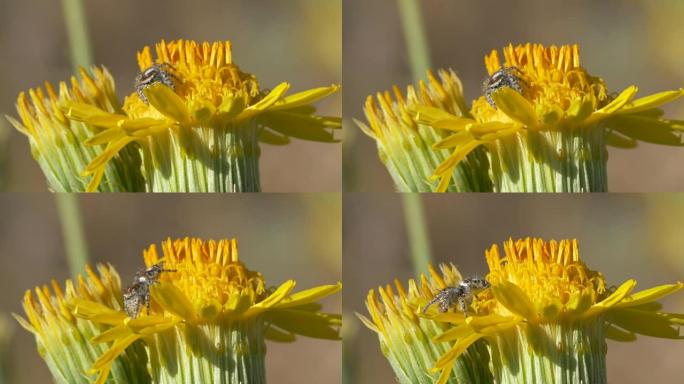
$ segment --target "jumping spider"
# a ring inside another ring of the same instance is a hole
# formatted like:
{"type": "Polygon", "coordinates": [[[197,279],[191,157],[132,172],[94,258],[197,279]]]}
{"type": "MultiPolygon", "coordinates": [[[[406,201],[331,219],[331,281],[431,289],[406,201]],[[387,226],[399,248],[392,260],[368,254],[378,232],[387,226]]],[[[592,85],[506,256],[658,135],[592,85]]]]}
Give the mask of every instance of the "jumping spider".
{"type": "Polygon", "coordinates": [[[527,85],[522,78],[515,74],[521,75],[522,71],[516,67],[502,67],[485,80],[483,84],[483,92],[487,101],[492,107],[496,108],[496,105],[491,95],[503,87],[508,87],[522,94],[522,85],[527,85]]]}
{"type": "Polygon", "coordinates": [[[153,265],[146,269],[139,270],[135,275],[133,283],[128,287],[123,294],[124,308],[129,317],[136,318],[140,313],[143,306],[146,307],[148,316],[150,309],[150,286],[157,283],[162,272],[174,272],[177,270],[163,269],[163,262],[153,265]]]}
{"type": "Polygon", "coordinates": [[[148,104],[148,100],[143,91],[146,88],[155,83],[160,83],[170,88],[175,91],[175,85],[174,80],[178,81],[180,79],[170,70],[174,70],[174,68],[171,64],[165,63],[154,64],[141,72],[136,76],[134,87],[140,99],[146,104],[148,104]]]}
{"type": "Polygon", "coordinates": [[[464,316],[468,317],[468,309],[475,295],[479,292],[490,287],[490,284],[487,280],[479,278],[469,278],[464,280],[463,280],[455,287],[448,287],[438,292],[432,300],[423,308],[422,312],[425,313],[429,307],[436,303],[439,303],[439,311],[443,313],[446,312],[456,303],[458,309],[463,312],[464,316]]]}

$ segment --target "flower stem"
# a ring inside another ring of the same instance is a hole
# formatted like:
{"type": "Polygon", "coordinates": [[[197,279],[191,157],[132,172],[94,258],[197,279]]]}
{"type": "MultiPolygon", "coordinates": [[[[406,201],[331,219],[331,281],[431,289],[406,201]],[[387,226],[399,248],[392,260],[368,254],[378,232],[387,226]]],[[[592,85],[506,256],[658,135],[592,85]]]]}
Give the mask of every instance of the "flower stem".
{"type": "Polygon", "coordinates": [[[76,278],[78,274],[85,274],[85,266],[88,260],[87,253],[87,245],[84,237],[79,208],[76,195],[69,193],[55,193],[55,200],[61,224],[66,254],[70,272],[72,277],[76,278]]]}
{"type": "Polygon", "coordinates": [[[524,325],[498,334],[490,342],[493,373],[497,383],[506,384],[520,383],[541,384],[568,383],[593,383],[600,384],[607,383],[605,359],[606,346],[603,331],[603,322],[595,319],[589,322],[579,322],[570,324],[524,325]]]}
{"type": "Polygon", "coordinates": [[[185,129],[175,130],[151,138],[142,146],[143,154],[143,173],[147,183],[146,188],[149,192],[260,192],[259,161],[260,152],[257,136],[258,130],[254,120],[240,125],[220,127],[200,127],[190,130],[185,129]]]}
{"type": "Polygon", "coordinates": [[[563,130],[556,131],[529,131],[525,133],[519,133],[501,140],[490,148],[491,175],[495,192],[607,192],[607,153],[604,129],[585,129],[563,130]]]}
{"type": "Polygon", "coordinates": [[[405,220],[410,248],[410,253],[414,271],[417,275],[422,274],[428,274],[428,266],[431,260],[431,252],[429,239],[423,204],[421,200],[421,195],[417,193],[403,193],[401,194],[405,220]]]}
{"type": "Polygon", "coordinates": [[[409,58],[413,77],[416,81],[424,77],[431,66],[430,61],[430,55],[426,37],[421,8],[421,2],[417,0],[397,0],[409,58]]]}
{"type": "Polygon", "coordinates": [[[62,0],[63,12],[71,50],[71,62],[75,72],[77,72],[79,66],[88,67],[92,64],[92,56],[87,28],[86,19],[83,4],[83,0],[62,0]]]}
{"type": "Polygon", "coordinates": [[[173,383],[189,383],[262,384],[266,383],[265,370],[265,361],[266,347],[264,339],[264,328],[263,319],[196,326],[188,324],[184,327],[176,327],[166,332],[156,335],[154,340],[148,343],[153,381],[160,384],[173,383]]]}

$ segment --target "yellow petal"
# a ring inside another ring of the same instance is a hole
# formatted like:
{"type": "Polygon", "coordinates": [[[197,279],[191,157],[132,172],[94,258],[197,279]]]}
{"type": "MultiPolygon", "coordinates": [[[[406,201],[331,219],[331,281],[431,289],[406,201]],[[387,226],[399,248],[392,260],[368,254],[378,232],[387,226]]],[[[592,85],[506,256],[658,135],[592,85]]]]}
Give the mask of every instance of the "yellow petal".
{"type": "Polygon", "coordinates": [[[442,369],[454,361],[473,343],[482,337],[482,335],[477,333],[472,333],[466,336],[465,336],[456,342],[449,351],[442,355],[434,365],[433,371],[442,369]]]}
{"type": "Polygon", "coordinates": [[[266,311],[280,302],[285,299],[294,288],[296,283],[294,280],[289,280],[279,286],[271,295],[264,300],[254,305],[246,311],[240,316],[243,318],[248,318],[257,315],[266,311]]]}
{"type": "Polygon", "coordinates": [[[636,140],[662,145],[679,146],[683,145],[679,133],[675,134],[672,129],[673,124],[667,121],[636,115],[614,115],[604,122],[604,126],[612,128],[615,131],[620,134],[636,140]]]}
{"type": "Polygon", "coordinates": [[[293,108],[309,104],[326,97],[336,92],[340,89],[340,85],[333,85],[328,87],[321,87],[293,94],[280,100],[269,109],[272,110],[280,110],[293,108]]]}
{"type": "Polygon", "coordinates": [[[131,330],[124,325],[125,324],[120,324],[105,331],[97,335],[90,340],[94,343],[98,343],[111,342],[120,339],[132,334],[131,330]]]}
{"type": "Polygon", "coordinates": [[[102,367],[99,371],[99,372],[98,376],[94,382],[94,384],[105,384],[114,361],[112,360],[110,363],[102,367]]]}
{"type": "Polygon", "coordinates": [[[278,327],[289,332],[313,338],[333,340],[340,340],[339,329],[341,322],[341,316],[322,313],[315,313],[303,311],[291,310],[278,310],[269,313],[268,318],[278,327]]]}
{"type": "Polygon", "coordinates": [[[94,172],[90,182],[88,184],[85,191],[89,193],[96,192],[101,181],[104,175],[105,170],[105,166],[103,165],[96,169],[94,172]]]}
{"type": "Polygon", "coordinates": [[[439,193],[441,193],[446,192],[452,178],[452,172],[448,172],[443,174],[440,178],[440,180],[437,187],[435,191],[439,193]]]}
{"type": "Polygon", "coordinates": [[[623,330],[613,325],[606,326],[605,334],[606,338],[616,341],[623,342],[629,342],[633,341],[637,338],[635,334],[631,332],[623,330]]]}
{"type": "Polygon", "coordinates": [[[599,121],[613,114],[617,111],[621,109],[624,105],[630,102],[636,94],[639,89],[635,86],[630,86],[621,92],[615,99],[605,106],[591,114],[583,123],[586,126],[594,124],[599,121]]]}
{"type": "Polygon", "coordinates": [[[615,305],[615,307],[631,307],[655,301],[661,298],[671,294],[683,288],[684,284],[680,282],[679,283],[658,286],[640,291],[627,297],[623,300],[615,305]]]}
{"type": "Polygon", "coordinates": [[[584,120],[592,114],[594,106],[592,101],[588,98],[577,98],[572,101],[570,107],[566,110],[566,115],[570,121],[576,122],[580,122],[584,120]]]}
{"type": "Polygon", "coordinates": [[[134,333],[145,336],[155,334],[169,329],[175,326],[182,321],[177,318],[168,317],[156,315],[157,316],[142,316],[135,319],[127,319],[126,326],[134,333]]]}
{"type": "Polygon", "coordinates": [[[454,360],[449,363],[445,364],[445,365],[442,369],[439,377],[436,383],[437,384],[446,384],[451,375],[453,368],[455,364],[456,360],[454,360]]]}
{"type": "Polygon", "coordinates": [[[614,147],[618,148],[629,149],[637,147],[638,143],[636,140],[620,135],[613,131],[609,131],[607,134],[607,144],[614,147]]]}
{"type": "Polygon", "coordinates": [[[265,128],[260,131],[259,136],[259,141],[267,144],[274,145],[285,145],[290,143],[290,140],[288,136],[277,133],[265,128]]]}
{"type": "Polygon", "coordinates": [[[156,302],[166,310],[184,319],[192,322],[196,320],[197,315],[191,302],[181,290],[171,283],[163,282],[162,284],[154,285],[151,289],[151,293],[156,302]]]}
{"type": "Polygon", "coordinates": [[[457,326],[452,328],[433,338],[433,342],[446,342],[458,340],[463,338],[473,333],[473,329],[472,329],[467,326],[463,325],[461,326],[457,326]]]}
{"type": "Polygon", "coordinates": [[[113,127],[115,128],[110,128],[106,129],[94,136],[86,140],[85,143],[87,145],[99,145],[104,144],[121,139],[121,138],[125,137],[125,133],[118,127],[113,127]]]}
{"type": "Polygon", "coordinates": [[[633,279],[631,279],[626,281],[610,295],[605,299],[600,302],[595,304],[585,312],[581,316],[585,318],[597,315],[608,310],[620,302],[633,290],[636,285],[636,281],[633,279]]]}
{"type": "Polygon", "coordinates": [[[273,326],[271,326],[266,329],[265,335],[264,335],[266,339],[276,342],[280,342],[284,343],[295,342],[296,338],[295,334],[288,332],[283,331],[278,329],[273,326]]]}
{"type": "Polygon", "coordinates": [[[468,143],[454,150],[454,152],[444,161],[440,164],[434,172],[434,176],[442,176],[447,172],[451,173],[454,167],[455,167],[473,150],[483,143],[477,140],[473,140],[468,143]]]}
{"type": "MultiPolygon", "coordinates": [[[[437,121],[452,122],[457,126],[464,124],[476,122],[474,120],[470,119],[461,118],[450,113],[442,109],[433,107],[423,106],[411,106],[406,110],[415,117],[416,122],[423,124],[433,126],[437,121]],[[466,120],[462,122],[461,120],[466,120]]],[[[446,130],[450,128],[442,128],[446,130]]]]}
{"type": "Polygon", "coordinates": [[[119,127],[124,131],[129,134],[137,131],[151,127],[163,125],[169,126],[173,124],[173,123],[165,119],[145,118],[138,118],[136,119],[129,119],[123,120],[119,123],[119,127]]]}
{"type": "Polygon", "coordinates": [[[468,141],[472,140],[472,137],[465,131],[461,131],[461,132],[453,134],[439,141],[432,146],[433,149],[443,149],[462,146],[468,141]]]}
{"type": "Polygon", "coordinates": [[[114,325],[121,324],[127,316],[124,312],[115,310],[96,302],[79,299],[75,299],[67,303],[67,305],[71,310],[75,316],[93,321],[99,323],[114,325]]]}
{"type": "Polygon", "coordinates": [[[492,97],[498,109],[505,113],[509,117],[513,120],[525,125],[529,128],[533,129],[538,125],[536,113],[532,104],[519,93],[512,89],[508,88],[501,88],[493,93],[492,97]]]}
{"type": "Polygon", "coordinates": [[[342,283],[338,282],[337,284],[320,286],[297,292],[291,295],[275,305],[274,308],[289,308],[314,302],[338,292],[342,289],[342,283]]]}
{"type": "Polygon", "coordinates": [[[537,315],[534,306],[528,296],[523,290],[513,283],[509,282],[502,282],[491,287],[491,291],[498,302],[514,313],[526,319],[531,322],[535,322],[537,319],[537,315]]]}
{"type": "Polygon", "coordinates": [[[170,88],[160,83],[156,83],[146,88],[143,91],[150,105],[152,106],[163,115],[184,125],[190,124],[190,112],[187,107],[184,100],[170,88]]]}
{"type": "Polygon", "coordinates": [[[97,126],[108,128],[117,127],[118,122],[126,118],[126,116],[110,113],[94,106],[90,104],[75,102],[65,102],[62,108],[66,116],[74,120],[88,123],[97,126]]]}
{"type": "Polygon", "coordinates": [[[273,112],[269,110],[264,112],[259,118],[260,124],[280,133],[288,136],[306,140],[321,142],[340,142],[334,138],[334,134],[331,128],[339,128],[341,125],[341,119],[335,118],[305,115],[280,111],[278,112],[273,112]]]}
{"type": "Polygon", "coordinates": [[[225,310],[230,314],[238,314],[243,312],[249,309],[252,304],[250,296],[241,294],[236,294],[231,296],[225,306],[225,310]]]}
{"type": "Polygon", "coordinates": [[[93,374],[106,366],[110,364],[130,345],[136,341],[141,338],[141,335],[132,334],[124,338],[117,340],[110,349],[103,353],[93,364],[89,372],[91,374],[93,374]]]}
{"type": "Polygon", "coordinates": [[[224,96],[222,102],[218,108],[218,110],[221,114],[221,118],[227,120],[232,119],[237,116],[245,109],[246,105],[245,95],[232,93],[224,96]]]}
{"type": "Polygon", "coordinates": [[[284,96],[290,86],[288,83],[284,82],[277,86],[267,95],[262,99],[253,105],[250,106],[245,109],[235,117],[235,121],[243,121],[253,117],[268,109],[284,96]]]}
{"type": "Polygon", "coordinates": [[[673,339],[683,339],[679,332],[679,325],[673,325],[667,317],[656,313],[625,308],[612,310],[607,320],[628,331],[635,333],[653,337],[673,339]]]}
{"type": "Polygon", "coordinates": [[[635,100],[615,113],[622,114],[635,113],[651,109],[656,108],[662,105],[673,101],[684,95],[684,89],[678,89],[680,90],[665,91],[640,98],[635,100]]]}

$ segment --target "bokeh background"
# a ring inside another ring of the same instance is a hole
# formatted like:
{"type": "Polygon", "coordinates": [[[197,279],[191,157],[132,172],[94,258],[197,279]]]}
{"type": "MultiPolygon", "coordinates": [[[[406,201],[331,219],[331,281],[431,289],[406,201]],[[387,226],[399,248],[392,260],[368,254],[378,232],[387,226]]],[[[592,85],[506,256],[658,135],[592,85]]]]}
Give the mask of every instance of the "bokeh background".
{"type": "MultiPolygon", "coordinates": [[[[638,85],[642,95],[684,87],[684,22],[684,2],[679,0],[609,0],[597,2],[590,0],[565,1],[561,0],[517,0],[505,1],[431,0],[420,1],[430,50],[433,68],[453,68],[463,81],[466,101],[470,101],[481,95],[481,85],[486,75],[483,59],[492,49],[500,49],[510,43],[580,44],[582,65],[591,73],[603,78],[611,91],[619,91],[632,84],[638,85]]],[[[343,24],[344,88],[344,189],[348,191],[390,191],[394,188],[386,169],[378,160],[375,142],[360,131],[351,118],[365,120],[362,109],[366,97],[397,85],[403,89],[413,82],[396,0],[345,0],[343,24]]],[[[680,171],[684,158],[684,149],[640,143],[636,150],[609,149],[609,191],[617,192],[684,191],[684,172],[680,171]]],[[[684,101],[680,100],[665,108],[667,117],[684,119],[684,101]]]]}
{"type": "MultiPolygon", "coordinates": [[[[684,197],[679,194],[541,195],[494,195],[461,194],[457,195],[423,195],[428,231],[434,262],[453,262],[465,276],[485,275],[487,271],[484,253],[492,244],[529,236],[551,239],[578,238],[581,257],[591,269],[603,272],[609,285],[617,285],[630,278],[638,279],[638,289],[684,280],[684,227],[681,222],[684,212],[684,197]]],[[[395,382],[391,367],[381,353],[376,335],[361,324],[353,312],[367,314],[364,303],[369,290],[392,282],[395,277],[404,283],[415,276],[411,264],[400,194],[347,193],[344,197],[343,229],[344,323],[344,382],[358,384],[395,382]]],[[[626,343],[608,342],[607,366],[609,383],[672,383],[681,381],[684,340],[665,340],[639,336],[636,342],[626,343]]],[[[684,313],[684,292],[663,300],[665,311],[684,313]]]]}
{"type": "MultiPolygon", "coordinates": [[[[271,88],[284,80],[292,83],[292,92],[341,82],[342,64],[341,0],[262,0],[146,1],[124,0],[120,1],[86,0],[84,4],[95,63],[107,66],[116,80],[118,94],[121,98],[132,91],[137,70],[136,51],[164,39],[169,40],[181,38],[201,41],[232,40],[234,61],[245,71],[256,75],[262,87],[271,88]]],[[[41,85],[46,80],[55,84],[72,76],[70,55],[61,1],[47,0],[22,1],[18,0],[0,0],[0,123],[0,190],[19,191],[45,191],[46,187],[41,171],[30,155],[28,141],[4,119],[4,115],[17,116],[14,106],[18,92],[41,85]]],[[[293,140],[290,145],[279,147],[264,145],[262,149],[261,168],[262,190],[267,191],[288,192],[307,191],[338,192],[341,187],[341,145],[293,140]]],[[[336,94],[318,103],[320,114],[341,116],[341,95],[336,94]]]]}
{"type": "MultiPolygon", "coordinates": [[[[190,236],[216,239],[234,237],[238,239],[241,260],[251,269],[262,272],[268,284],[276,286],[288,279],[296,279],[298,290],[318,285],[331,284],[341,280],[341,198],[339,194],[293,195],[282,194],[240,195],[228,197],[217,195],[159,195],[118,194],[114,195],[80,196],[79,201],[91,262],[110,262],[117,268],[125,285],[143,264],[141,252],[151,244],[170,238],[190,236]]],[[[20,384],[49,383],[51,379],[47,367],[38,355],[32,335],[24,330],[8,315],[12,312],[22,314],[21,301],[26,290],[49,282],[53,278],[62,283],[69,277],[61,229],[53,196],[47,193],[21,194],[0,193],[0,212],[4,213],[0,225],[0,280],[3,284],[0,299],[0,352],[9,350],[7,365],[0,363],[0,372],[7,368],[9,376],[6,383],[20,384]],[[7,334],[7,323],[13,332],[9,346],[3,344],[7,334]]],[[[310,382],[341,383],[341,342],[302,338],[292,344],[269,343],[266,361],[268,382],[290,384],[310,382]]],[[[341,313],[341,294],[322,300],[325,311],[341,313]]]]}

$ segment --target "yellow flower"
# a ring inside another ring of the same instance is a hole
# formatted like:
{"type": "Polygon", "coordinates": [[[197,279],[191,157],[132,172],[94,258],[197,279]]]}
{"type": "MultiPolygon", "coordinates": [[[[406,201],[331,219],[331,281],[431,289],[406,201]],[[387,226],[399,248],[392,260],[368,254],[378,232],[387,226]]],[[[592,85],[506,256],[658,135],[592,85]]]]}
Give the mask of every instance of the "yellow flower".
{"type": "Polygon", "coordinates": [[[258,139],[267,143],[281,145],[289,142],[289,137],[326,142],[335,142],[331,129],[340,128],[340,118],[316,116],[312,103],[339,90],[337,85],[313,89],[285,96],[291,85],[283,81],[268,92],[260,89],[255,77],[240,70],[233,62],[230,42],[200,43],[194,41],[178,40],[167,43],[163,41],[155,46],[157,58],[153,59],[149,46],[138,53],[138,64],[141,72],[154,64],[165,65],[174,84],[173,88],[157,82],[141,90],[149,103],[143,102],[135,90],[125,99],[123,113],[114,114],[87,103],[67,103],[64,107],[68,117],[100,127],[101,131],[87,142],[92,145],[107,145],[105,152],[86,167],[83,174],[93,174],[90,190],[95,189],[106,163],[128,144],[134,141],[141,145],[143,156],[143,173],[146,178],[148,191],[226,191],[259,190],[258,177],[258,139]],[[237,164],[228,163],[225,156],[235,157],[237,164]],[[198,188],[187,180],[197,180],[198,188]],[[253,178],[252,183],[244,178],[253,178]]]}
{"type": "Polygon", "coordinates": [[[600,191],[606,188],[605,162],[607,161],[606,144],[627,148],[633,147],[640,141],[666,145],[682,145],[679,133],[684,127],[684,122],[661,119],[662,113],[657,107],[681,97],[684,93],[682,89],[667,91],[635,99],[638,87],[631,85],[615,96],[610,95],[603,80],[588,73],[580,64],[579,47],[574,45],[544,47],[540,44],[529,44],[504,47],[504,62],[502,66],[496,49],[484,59],[490,77],[502,68],[514,68],[508,71],[520,81],[521,93],[508,86],[491,90],[492,106],[483,95],[474,101],[468,114],[459,115],[431,106],[420,106],[412,110],[417,121],[451,133],[448,137],[435,144],[434,149],[452,149],[452,155],[435,169],[433,177],[441,179],[438,191],[445,191],[453,170],[470,152],[481,146],[487,147],[495,191],[600,191]]]}
{"type": "MultiPolygon", "coordinates": [[[[421,81],[418,87],[408,86],[405,95],[395,86],[392,93],[388,92],[378,93],[375,100],[371,95],[366,100],[364,110],[368,123],[356,122],[363,132],[376,141],[380,159],[387,168],[398,190],[404,192],[425,192],[433,189],[428,179],[436,167],[449,158],[450,150],[433,150],[433,145],[445,138],[447,134],[433,129],[429,126],[417,123],[410,113],[415,106],[428,106],[444,112],[446,117],[468,115],[467,109],[463,95],[461,82],[453,71],[438,71],[439,79],[428,71],[428,83],[421,81]]],[[[449,190],[458,192],[477,191],[487,191],[491,189],[491,183],[486,174],[486,156],[480,151],[475,151],[464,159],[464,165],[452,168],[453,177],[458,181],[448,186],[449,190]],[[480,168],[485,171],[480,172],[472,171],[480,168]]]]}
{"type": "MultiPolygon", "coordinates": [[[[661,312],[658,299],[682,289],[683,283],[663,285],[635,292],[636,280],[630,279],[616,288],[608,288],[601,272],[591,271],[580,259],[577,240],[549,241],[528,238],[516,241],[510,240],[504,244],[504,257],[500,255],[496,244],[485,254],[490,271],[487,278],[492,287],[477,296],[473,302],[471,315],[467,317],[458,312],[437,313],[437,309],[429,309],[426,316],[434,320],[449,323],[451,328],[435,338],[435,342],[453,342],[451,349],[442,355],[433,369],[449,372],[457,359],[471,344],[481,339],[486,340],[490,350],[495,381],[501,383],[515,383],[527,376],[527,382],[546,383],[560,382],[563,377],[572,377],[571,382],[605,383],[605,338],[623,341],[635,340],[637,334],[663,338],[680,339],[679,325],[684,323],[684,315],[661,312]]],[[[447,382],[443,375],[440,383],[447,382]]]]}
{"type": "MultiPolygon", "coordinates": [[[[33,157],[38,163],[45,175],[50,189],[56,192],[77,192],[86,190],[87,183],[79,174],[86,166],[103,153],[101,146],[88,146],[83,143],[97,132],[87,124],[68,119],[60,110],[60,106],[66,103],[75,102],[88,104],[110,113],[120,113],[121,109],[115,93],[113,80],[107,69],[94,67],[91,75],[81,68],[80,73],[81,81],[72,76],[69,87],[66,82],[59,83],[59,95],[50,83],[46,82],[43,89],[39,87],[19,94],[17,101],[17,109],[21,122],[7,115],[7,118],[16,129],[28,137],[33,157]]],[[[143,180],[139,173],[140,157],[135,149],[126,148],[113,157],[109,165],[101,168],[101,177],[104,181],[98,185],[98,191],[134,191],[142,188],[143,180]],[[127,171],[125,164],[130,164],[127,171]]]]}
{"type": "Polygon", "coordinates": [[[163,257],[159,256],[153,244],[143,255],[148,267],[162,263],[166,271],[160,274],[158,283],[151,286],[152,303],[149,313],[143,308],[138,318],[130,318],[123,310],[85,299],[75,299],[69,304],[77,317],[113,326],[92,339],[93,343],[111,343],[110,348],[93,363],[90,373],[99,373],[97,383],[104,382],[113,363],[135,340],[144,340],[149,354],[153,382],[196,382],[201,377],[232,382],[260,382],[264,375],[265,339],[291,343],[297,335],[334,340],[338,339],[342,316],[320,312],[318,300],[340,291],[341,284],[320,286],[294,293],[295,281],[289,280],[273,290],[267,287],[260,273],[248,270],[239,260],[236,240],[206,241],[187,238],[173,241],[168,240],[162,244],[163,257]]]}
{"type": "MultiPolygon", "coordinates": [[[[50,286],[35,287],[35,291],[28,290],[25,295],[23,305],[26,318],[12,314],[21,326],[35,336],[38,352],[45,361],[56,382],[61,384],[86,383],[90,382],[84,374],[100,355],[107,351],[107,345],[94,345],[87,341],[103,331],[108,327],[75,317],[69,309],[67,304],[76,298],[93,302],[117,310],[122,307],[120,277],[111,265],[98,265],[98,275],[90,267],[86,267],[86,277],[79,276],[73,281],[68,279],[63,289],[54,279],[50,286]]],[[[147,361],[144,349],[141,344],[134,344],[121,354],[111,367],[111,375],[114,381],[122,383],[150,383],[150,378],[146,368],[147,361]]]]}
{"type": "MultiPolygon", "coordinates": [[[[390,285],[378,288],[378,293],[371,289],[365,302],[371,319],[356,314],[364,324],[378,335],[381,351],[389,361],[399,383],[406,384],[432,384],[438,377],[428,372],[438,358],[449,350],[450,344],[443,342],[434,342],[433,339],[447,329],[445,324],[420,317],[416,313],[420,303],[428,300],[445,287],[457,285],[462,279],[456,267],[450,264],[441,266],[441,276],[433,267],[429,265],[429,278],[423,275],[417,281],[412,279],[408,281],[408,290],[397,280],[395,280],[396,292],[390,285]]],[[[493,381],[488,366],[489,356],[484,344],[480,342],[469,347],[466,355],[459,358],[452,371],[446,371],[441,375],[447,378],[453,373],[450,383],[489,383],[493,381]]]]}

